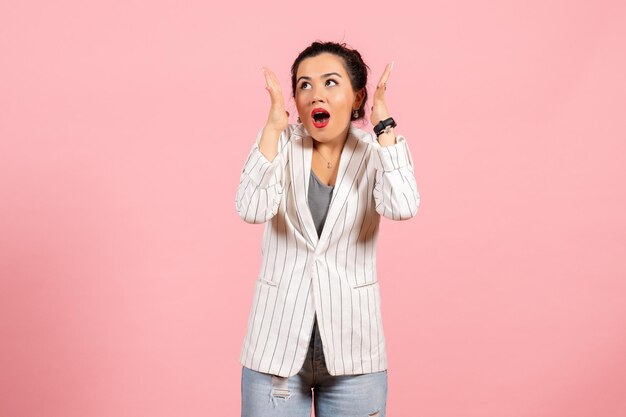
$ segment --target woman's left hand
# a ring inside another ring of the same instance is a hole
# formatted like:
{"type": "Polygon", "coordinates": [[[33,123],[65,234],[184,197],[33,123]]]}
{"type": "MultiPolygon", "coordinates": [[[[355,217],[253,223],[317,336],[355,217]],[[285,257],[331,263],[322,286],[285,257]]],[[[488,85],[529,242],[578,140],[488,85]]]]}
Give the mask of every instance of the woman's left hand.
{"type": "Polygon", "coordinates": [[[387,65],[377,85],[376,90],[373,96],[373,102],[372,111],[371,115],[370,120],[373,126],[376,126],[380,121],[388,118],[389,116],[385,100],[385,96],[386,84],[390,75],[391,71],[393,67],[393,62],[387,65]]]}

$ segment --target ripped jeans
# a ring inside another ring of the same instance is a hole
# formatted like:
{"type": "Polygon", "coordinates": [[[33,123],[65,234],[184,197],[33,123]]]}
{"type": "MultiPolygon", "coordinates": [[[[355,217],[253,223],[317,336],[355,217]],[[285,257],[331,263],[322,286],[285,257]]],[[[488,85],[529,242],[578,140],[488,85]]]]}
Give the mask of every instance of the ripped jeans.
{"type": "Polygon", "coordinates": [[[259,372],[242,366],[241,394],[242,398],[241,417],[311,417],[312,399],[316,417],[386,417],[387,385],[387,370],[366,374],[333,376],[328,373],[325,361],[316,319],[306,359],[299,373],[288,378],[259,372]]]}

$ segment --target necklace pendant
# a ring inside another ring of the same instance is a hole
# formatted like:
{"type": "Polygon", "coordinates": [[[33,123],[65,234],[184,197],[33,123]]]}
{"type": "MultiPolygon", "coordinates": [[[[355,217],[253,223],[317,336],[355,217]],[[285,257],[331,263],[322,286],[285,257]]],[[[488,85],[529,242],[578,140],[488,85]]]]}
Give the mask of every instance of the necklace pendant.
{"type": "Polygon", "coordinates": [[[327,163],[327,168],[330,169],[332,168],[332,166],[330,162],[327,163]]]}

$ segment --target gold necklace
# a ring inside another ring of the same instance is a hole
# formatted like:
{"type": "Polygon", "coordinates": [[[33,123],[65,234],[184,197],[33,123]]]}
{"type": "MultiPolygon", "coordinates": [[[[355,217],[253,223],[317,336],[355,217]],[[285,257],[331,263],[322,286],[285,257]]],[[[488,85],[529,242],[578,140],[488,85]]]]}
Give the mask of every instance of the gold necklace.
{"type": "Polygon", "coordinates": [[[327,163],[327,167],[328,169],[332,169],[333,165],[332,167],[331,161],[330,163],[321,153],[317,148],[314,148],[327,163]]]}

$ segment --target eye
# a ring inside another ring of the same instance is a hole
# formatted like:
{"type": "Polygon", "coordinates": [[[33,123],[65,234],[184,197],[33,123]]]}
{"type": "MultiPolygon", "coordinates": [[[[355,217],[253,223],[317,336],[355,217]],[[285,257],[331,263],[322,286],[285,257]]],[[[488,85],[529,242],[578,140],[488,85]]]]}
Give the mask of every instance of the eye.
{"type": "Polygon", "coordinates": [[[311,86],[310,85],[309,83],[305,81],[300,84],[300,89],[307,89],[311,86]]]}
{"type": "Polygon", "coordinates": [[[332,79],[328,79],[326,82],[326,86],[330,86],[337,85],[337,82],[336,81],[332,79]]]}

